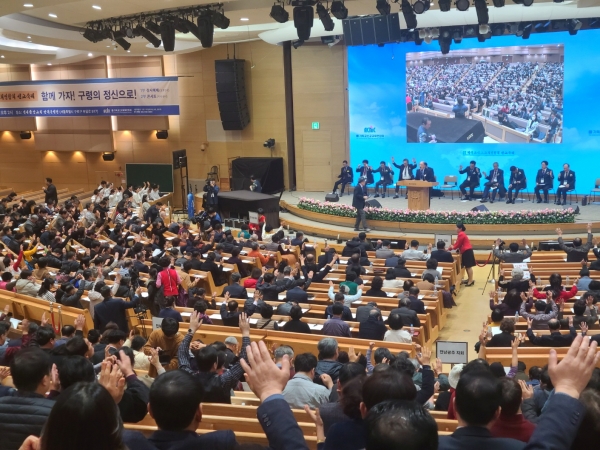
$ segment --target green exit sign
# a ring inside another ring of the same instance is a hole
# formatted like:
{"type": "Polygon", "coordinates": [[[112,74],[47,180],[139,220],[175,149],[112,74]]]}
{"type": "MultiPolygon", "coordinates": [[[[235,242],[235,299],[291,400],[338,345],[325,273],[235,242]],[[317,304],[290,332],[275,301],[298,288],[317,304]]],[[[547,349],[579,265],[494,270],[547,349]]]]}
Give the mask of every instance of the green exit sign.
{"type": "Polygon", "coordinates": [[[312,128],[313,130],[317,130],[320,129],[320,123],[318,122],[312,122],[312,128]]]}

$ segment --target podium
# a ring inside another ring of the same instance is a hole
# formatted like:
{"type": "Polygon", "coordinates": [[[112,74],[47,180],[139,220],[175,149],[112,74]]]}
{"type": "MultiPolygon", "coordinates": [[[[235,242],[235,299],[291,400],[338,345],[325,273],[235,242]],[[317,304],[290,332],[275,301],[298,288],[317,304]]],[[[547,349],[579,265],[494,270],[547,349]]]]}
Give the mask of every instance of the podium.
{"type": "Polygon", "coordinates": [[[402,181],[398,181],[397,185],[407,187],[408,205],[408,209],[413,210],[428,210],[430,207],[430,188],[439,184],[438,182],[431,182],[416,180],[406,180],[402,181]]]}

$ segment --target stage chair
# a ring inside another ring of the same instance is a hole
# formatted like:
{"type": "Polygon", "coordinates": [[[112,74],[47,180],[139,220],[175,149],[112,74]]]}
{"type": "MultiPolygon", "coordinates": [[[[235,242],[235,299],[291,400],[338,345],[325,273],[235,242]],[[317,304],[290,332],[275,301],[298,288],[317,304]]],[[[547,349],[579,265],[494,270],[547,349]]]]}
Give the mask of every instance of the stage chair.
{"type": "Polygon", "coordinates": [[[573,193],[575,196],[575,203],[578,203],[578,195],[575,190],[576,189],[569,189],[566,191],[569,196],[569,204],[573,204],[572,199],[573,193]]]}
{"type": "Polygon", "coordinates": [[[590,196],[593,196],[593,198],[592,202],[595,202],[596,198],[596,193],[600,192],[600,178],[597,178],[595,181],[595,186],[594,188],[590,190],[590,196]]]}
{"type": "Polygon", "coordinates": [[[449,175],[451,176],[445,176],[444,179],[444,184],[443,184],[437,187],[442,191],[445,190],[450,190],[451,194],[451,199],[453,199],[453,193],[454,189],[456,189],[458,185],[457,183],[458,179],[458,177],[454,175],[449,175]]]}

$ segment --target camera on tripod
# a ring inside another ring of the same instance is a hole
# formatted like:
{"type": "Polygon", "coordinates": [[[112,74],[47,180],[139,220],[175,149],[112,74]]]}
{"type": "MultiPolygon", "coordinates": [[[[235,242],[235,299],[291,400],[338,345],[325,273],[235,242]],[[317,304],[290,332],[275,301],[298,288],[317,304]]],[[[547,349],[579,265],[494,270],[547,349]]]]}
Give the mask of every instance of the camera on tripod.
{"type": "Polygon", "coordinates": [[[208,228],[210,228],[210,219],[208,214],[206,211],[202,211],[195,216],[191,219],[191,220],[193,224],[198,224],[201,230],[203,231],[208,228]]]}
{"type": "Polygon", "coordinates": [[[147,310],[146,306],[142,305],[139,305],[133,309],[135,314],[138,315],[145,315],[147,311],[147,310]]]}
{"type": "Polygon", "coordinates": [[[505,241],[501,240],[499,245],[498,248],[503,251],[504,251],[505,243],[505,241]]]}

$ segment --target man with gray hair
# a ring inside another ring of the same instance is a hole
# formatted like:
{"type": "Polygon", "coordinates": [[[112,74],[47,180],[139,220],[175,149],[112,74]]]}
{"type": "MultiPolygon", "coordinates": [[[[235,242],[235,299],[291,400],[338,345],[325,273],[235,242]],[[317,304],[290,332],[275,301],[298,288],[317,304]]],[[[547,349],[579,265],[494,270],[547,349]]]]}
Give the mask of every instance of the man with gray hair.
{"type": "Polygon", "coordinates": [[[501,248],[503,245],[502,241],[499,237],[496,241],[495,246],[493,253],[496,258],[503,262],[508,263],[522,263],[526,259],[530,259],[532,252],[527,244],[526,240],[523,237],[522,242],[525,250],[520,250],[518,243],[514,242],[509,244],[509,250],[508,252],[501,248]]]}
{"type": "Polygon", "coordinates": [[[419,328],[421,324],[416,311],[410,309],[411,300],[407,297],[403,297],[399,299],[398,307],[390,311],[390,316],[394,314],[399,314],[402,320],[403,326],[413,326],[419,328]]]}
{"type": "Polygon", "coordinates": [[[282,365],[281,362],[285,354],[289,356],[290,366],[290,379],[292,379],[295,373],[293,362],[294,356],[294,352],[293,348],[287,345],[281,345],[273,351],[274,361],[277,367],[281,369],[282,365]]]}
{"type": "Polygon", "coordinates": [[[321,375],[328,374],[335,384],[337,381],[339,376],[339,372],[343,364],[337,361],[338,355],[338,344],[335,338],[327,337],[320,340],[317,346],[318,352],[318,362],[315,371],[315,375],[314,382],[321,383],[321,375]]]}
{"type": "Polygon", "coordinates": [[[231,278],[232,284],[228,286],[226,286],[223,290],[222,296],[225,296],[228,292],[230,298],[233,298],[247,300],[248,296],[247,290],[240,284],[241,276],[239,272],[235,272],[231,274],[231,278]]]}
{"type": "Polygon", "coordinates": [[[30,237],[34,235],[36,226],[38,220],[38,216],[34,214],[33,214],[29,216],[24,225],[25,232],[26,236],[30,237]]]}

